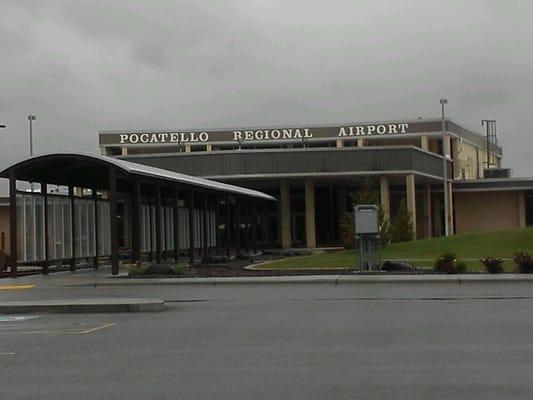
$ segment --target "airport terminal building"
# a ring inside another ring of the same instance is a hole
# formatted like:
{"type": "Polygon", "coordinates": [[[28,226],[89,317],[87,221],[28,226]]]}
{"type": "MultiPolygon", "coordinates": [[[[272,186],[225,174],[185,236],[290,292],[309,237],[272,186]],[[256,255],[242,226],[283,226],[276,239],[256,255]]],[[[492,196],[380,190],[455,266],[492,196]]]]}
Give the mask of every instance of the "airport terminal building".
{"type": "MultiPolygon", "coordinates": [[[[215,130],[149,130],[99,131],[99,144],[102,155],[257,190],[275,197],[279,201],[269,203],[265,212],[267,244],[284,248],[336,246],[340,244],[339,219],[353,204],[353,195],[364,182],[376,186],[386,219],[393,215],[403,197],[411,214],[417,238],[440,236],[444,231],[444,151],[446,154],[448,209],[448,225],[451,233],[519,228],[533,223],[533,201],[529,190],[533,188],[533,180],[510,178],[508,170],[501,169],[502,151],[493,138],[467,129],[450,120],[444,120],[445,140],[443,145],[443,122],[439,119],[420,119],[411,121],[394,121],[313,126],[309,125],[215,130]]],[[[243,209],[243,213],[256,211],[243,209]]]]}

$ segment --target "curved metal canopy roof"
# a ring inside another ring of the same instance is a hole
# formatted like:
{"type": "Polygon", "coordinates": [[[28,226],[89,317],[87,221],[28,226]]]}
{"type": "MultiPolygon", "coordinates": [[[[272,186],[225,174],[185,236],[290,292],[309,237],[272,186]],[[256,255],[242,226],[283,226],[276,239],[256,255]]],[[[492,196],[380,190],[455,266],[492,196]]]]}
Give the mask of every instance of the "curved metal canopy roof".
{"type": "Polygon", "coordinates": [[[126,175],[130,175],[195,187],[208,190],[267,200],[276,200],[275,198],[262,192],[246,188],[162,169],[111,157],[87,153],[70,153],[50,153],[27,158],[12,165],[0,173],[1,177],[8,178],[11,170],[15,170],[17,179],[61,185],[68,185],[84,187],[102,187],[107,184],[107,176],[106,171],[102,171],[102,166],[115,167],[126,175]]]}

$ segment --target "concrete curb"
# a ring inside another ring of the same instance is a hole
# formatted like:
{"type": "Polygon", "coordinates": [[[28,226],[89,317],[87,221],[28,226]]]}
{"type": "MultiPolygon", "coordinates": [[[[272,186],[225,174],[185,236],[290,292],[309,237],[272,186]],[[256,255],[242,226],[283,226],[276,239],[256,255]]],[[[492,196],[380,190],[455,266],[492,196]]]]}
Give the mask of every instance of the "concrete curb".
{"type": "Polygon", "coordinates": [[[77,300],[64,300],[20,301],[0,302],[0,313],[9,314],[40,313],[114,313],[137,312],[159,312],[165,310],[165,301],[157,299],[79,299],[77,300]]]}
{"type": "Polygon", "coordinates": [[[379,283],[480,283],[515,282],[529,283],[533,281],[533,275],[507,274],[476,274],[454,275],[432,275],[320,275],[296,276],[250,277],[229,277],[207,278],[168,278],[134,279],[114,278],[88,283],[72,283],[64,286],[77,287],[122,286],[174,285],[213,285],[236,284],[317,284],[356,284],[379,283]]]}

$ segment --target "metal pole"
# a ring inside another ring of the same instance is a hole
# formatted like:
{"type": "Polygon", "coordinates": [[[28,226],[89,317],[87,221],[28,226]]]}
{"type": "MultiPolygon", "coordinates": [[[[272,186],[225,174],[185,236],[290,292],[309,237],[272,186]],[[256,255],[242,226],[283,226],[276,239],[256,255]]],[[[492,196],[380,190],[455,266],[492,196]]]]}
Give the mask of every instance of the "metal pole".
{"type": "Polygon", "coordinates": [[[447,144],[446,137],[445,114],[445,104],[447,104],[447,99],[441,97],[440,101],[441,107],[442,136],[443,163],[443,185],[444,207],[444,220],[445,236],[449,236],[449,232],[448,203],[449,203],[447,187],[448,180],[447,173],[447,144]]]}
{"type": "Polygon", "coordinates": [[[31,115],[27,117],[29,118],[29,140],[30,156],[33,156],[33,141],[32,126],[32,122],[34,118],[33,119],[31,115]]]}
{"type": "MultiPolygon", "coordinates": [[[[36,121],[36,116],[31,114],[28,115],[29,125],[29,145],[30,157],[33,156],[33,142],[32,123],[35,119],[36,121]]],[[[32,193],[33,191],[33,182],[30,182],[30,189],[32,193]]]]}

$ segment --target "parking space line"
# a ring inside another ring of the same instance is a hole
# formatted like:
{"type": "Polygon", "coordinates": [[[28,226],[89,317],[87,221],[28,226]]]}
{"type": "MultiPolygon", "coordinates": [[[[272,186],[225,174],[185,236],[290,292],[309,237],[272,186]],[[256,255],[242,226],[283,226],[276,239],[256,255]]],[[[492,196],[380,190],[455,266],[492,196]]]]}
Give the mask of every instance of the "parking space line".
{"type": "Polygon", "coordinates": [[[39,331],[32,331],[22,332],[25,334],[41,334],[46,335],[46,334],[50,335],[63,334],[80,334],[80,335],[93,333],[97,331],[105,329],[110,327],[116,325],[116,323],[107,323],[102,325],[101,325],[88,329],[59,330],[39,331]]]}
{"type": "Polygon", "coordinates": [[[16,353],[12,352],[0,352],[0,356],[9,356],[16,355],[16,353]]]}
{"type": "Polygon", "coordinates": [[[100,326],[95,327],[91,329],[86,330],[81,332],[81,334],[87,334],[95,332],[99,330],[102,330],[110,327],[116,325],[116,323],[108,323],[100,326]]]}

